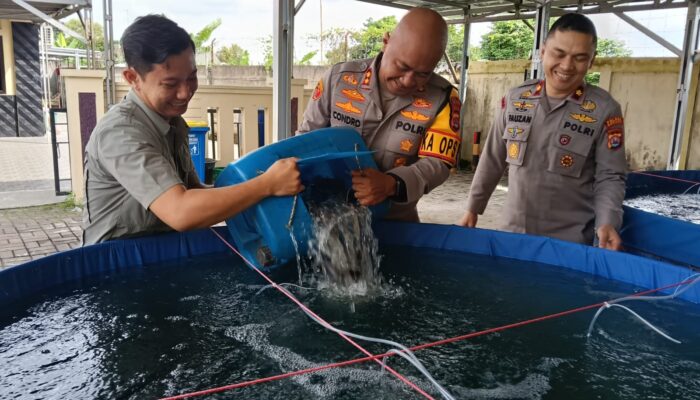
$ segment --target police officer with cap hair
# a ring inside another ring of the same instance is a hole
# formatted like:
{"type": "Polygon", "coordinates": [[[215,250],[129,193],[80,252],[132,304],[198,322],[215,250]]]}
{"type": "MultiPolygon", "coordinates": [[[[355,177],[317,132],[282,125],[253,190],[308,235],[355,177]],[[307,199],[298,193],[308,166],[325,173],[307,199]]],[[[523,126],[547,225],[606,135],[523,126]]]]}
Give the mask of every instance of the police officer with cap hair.
{"type": "Polygon", "coordinates": [[[511,90],[501,100],[499,110],[490,130],[470,191],[466,212],[459,224],[470,227],[476,226],[478,215],[483,213],[490,196],[508,165],[508,194],[502,210],[503,230],[540,235],[592,245],[596,234],[600,247],[619,251],[622,241],[617,231],[622,223],[622,203],[625,191],[626,169],[623,117],[620,106],[605,90],[586,84],[584,78],[595,58],[597,35],[593,23],[581,14],[571,13],[562,16],[551,27],[541,52],[545,81],[530,80],[511,90]]]}

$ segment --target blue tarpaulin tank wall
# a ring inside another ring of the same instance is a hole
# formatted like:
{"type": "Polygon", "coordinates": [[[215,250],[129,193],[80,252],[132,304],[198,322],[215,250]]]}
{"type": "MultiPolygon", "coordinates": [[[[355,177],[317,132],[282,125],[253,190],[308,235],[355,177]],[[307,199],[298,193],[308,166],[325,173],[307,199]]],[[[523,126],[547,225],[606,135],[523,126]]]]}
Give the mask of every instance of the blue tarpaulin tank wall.
{"type": "MultiPolygon", "coordinates": [[[[667,217],[633,208],[624,205],[624,214],[623,225],[620,232],[623,240],[623,244],[628,250],[649,256],[689,266],[700,267],[700,225],[667,217]]],[[[681,194],[698,185],[700,181],[700,171],[694,170],[687,171],[653,171],[630,173],[627,179],[626,199],[630,199],[645,195],[664,194],[681,194]]]]}
{"type": "MultiPolygon", "coordinates": [[[[693,273],[687,268],[620,252],[614,252],[537,236],[442,225],[389,222],[378,222],[375,229],[380,244],[447,250],[527,261],[533,261],[592,274],[652,289],[682,282],[693,273]]],[[[0,271],[0,306],[5,306],[41,292],[84,278],[138,270],[150,265],[165,263],[176,260],[230,251],[211,230],[199,230],[186,233],[172,233],[135,239],[113,241],[63,252],[0,271]]],[[[680,296],[686,300],[700,304],[700,285],[695,285],[680,296]]],[[[230,240],[227,229],[218,226],[217,232],[230,240]]]]}

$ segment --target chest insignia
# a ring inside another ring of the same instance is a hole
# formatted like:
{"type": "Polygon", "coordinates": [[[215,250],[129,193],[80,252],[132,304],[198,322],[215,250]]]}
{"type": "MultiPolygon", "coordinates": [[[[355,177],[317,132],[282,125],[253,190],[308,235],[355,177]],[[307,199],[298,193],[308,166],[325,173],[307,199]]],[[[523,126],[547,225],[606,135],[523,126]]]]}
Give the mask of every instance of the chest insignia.
{"type": "Polygon", "coordinates": [[[562,167],[569,168],[574,165],[574,160],[572,156],[567,154],[567,155],[562,156],[560,159],[560,164],[562,167]]]}
{"type": "Polygon", "coordinates": [[[581,104],[580,109],[585,112],[591,112],[595,110],[597,106],[596,103],[590,100],[586,100],[581,104]]]}
{"type": "Polygon", "coordinates": [[[413,102],[412,105],[417,108],[428,108],[432,107],[432,103],[428,102],[425,98],[416,97],[413,102]]]}
{"type": "Polygon", "coordinates": [[[414,144],[411,140],[406,139],[402,141],[401,140],[400,147],[401,145],[401,150],[405,152],[410,152],[414,144]]]}
{"type": "Polygon", "coordinates": [[[588,115],[577,113],[570,113],[571,118],[578,121],[585,123],[593,123],[597,121],[598,120],[588,115]]]}
{"type": "Polygon", "coordinates": [[[508,156],[513,159],[517,159],[520,151],[518,143],[511,143],[508,148],[508,156]]]}
{"type": "Polygon", "coordinates": [[[357,114],[361,114],[361,110],[353,105],[351,100],[346,103],[338,102],[334,104],[338,107],[347,112],[357,114]]]}
{"type": "Polygon", "coordinates": [[[403,116],[409,119],[417,121],[426,121],[430,119],[429,117],[416,111],[412,111],[402,110],[401,113],[403,116]]]}
{"type": "Polygon", "coordinates": [[[355,89],[344,89],[340,91],[344,96],[352,100],[363,102],[365,101],[365,97],[355,89]]]}
{"type": "Polygon", "coordinates": [[[525,101],[522,101],[518,102],[514,102],[513,105],[514,106],[516,111],[523,112],[527,111],[533,108],[534,108],[534,103],[529,103],[525,101]]]}
{"type": "Polygon", "coordinates": [[[524,132],[524,129],[516,127],[509,127],[511,128],[507,128],[507,132],[510,134],[511,138],[515,138],[520,135],[524,132]]]}

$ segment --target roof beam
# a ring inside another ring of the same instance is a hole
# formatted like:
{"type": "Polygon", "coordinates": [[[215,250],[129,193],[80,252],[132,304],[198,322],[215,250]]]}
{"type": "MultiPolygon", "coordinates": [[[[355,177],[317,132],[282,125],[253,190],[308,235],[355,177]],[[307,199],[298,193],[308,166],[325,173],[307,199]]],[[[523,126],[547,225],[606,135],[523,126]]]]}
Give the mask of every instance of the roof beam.
{"type": "Polygon", "coordinates": [[[53,26],[67,34],[87,44],[87,40],[81,35],[72,30],[65,25],[57,21],[48,15],[46,14],[22,0],[11,0],[16,4],[21,7],[53,26]]]}
{"type": "Polygon", "coordinates": [[[682,51],[666,40],[632,18],[628,16],[622,12],[614,12],[615,15],[632,26],[652,39],[679,57],[683,56],[682,55],[682,51]]]}

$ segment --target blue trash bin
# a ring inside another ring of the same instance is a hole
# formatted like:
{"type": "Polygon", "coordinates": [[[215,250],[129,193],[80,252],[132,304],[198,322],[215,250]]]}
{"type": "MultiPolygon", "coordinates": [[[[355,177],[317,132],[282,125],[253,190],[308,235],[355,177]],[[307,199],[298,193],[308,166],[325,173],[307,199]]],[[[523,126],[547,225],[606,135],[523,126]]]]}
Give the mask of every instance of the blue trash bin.
{"type": "Polygon", "coordinates": [[[205,122],[188,122],[189,129],[188,140],[191,157],[200,182],[205,183],[205,163],[206,141],[206,135],[209,130],[209,128],[205,122]]]}

